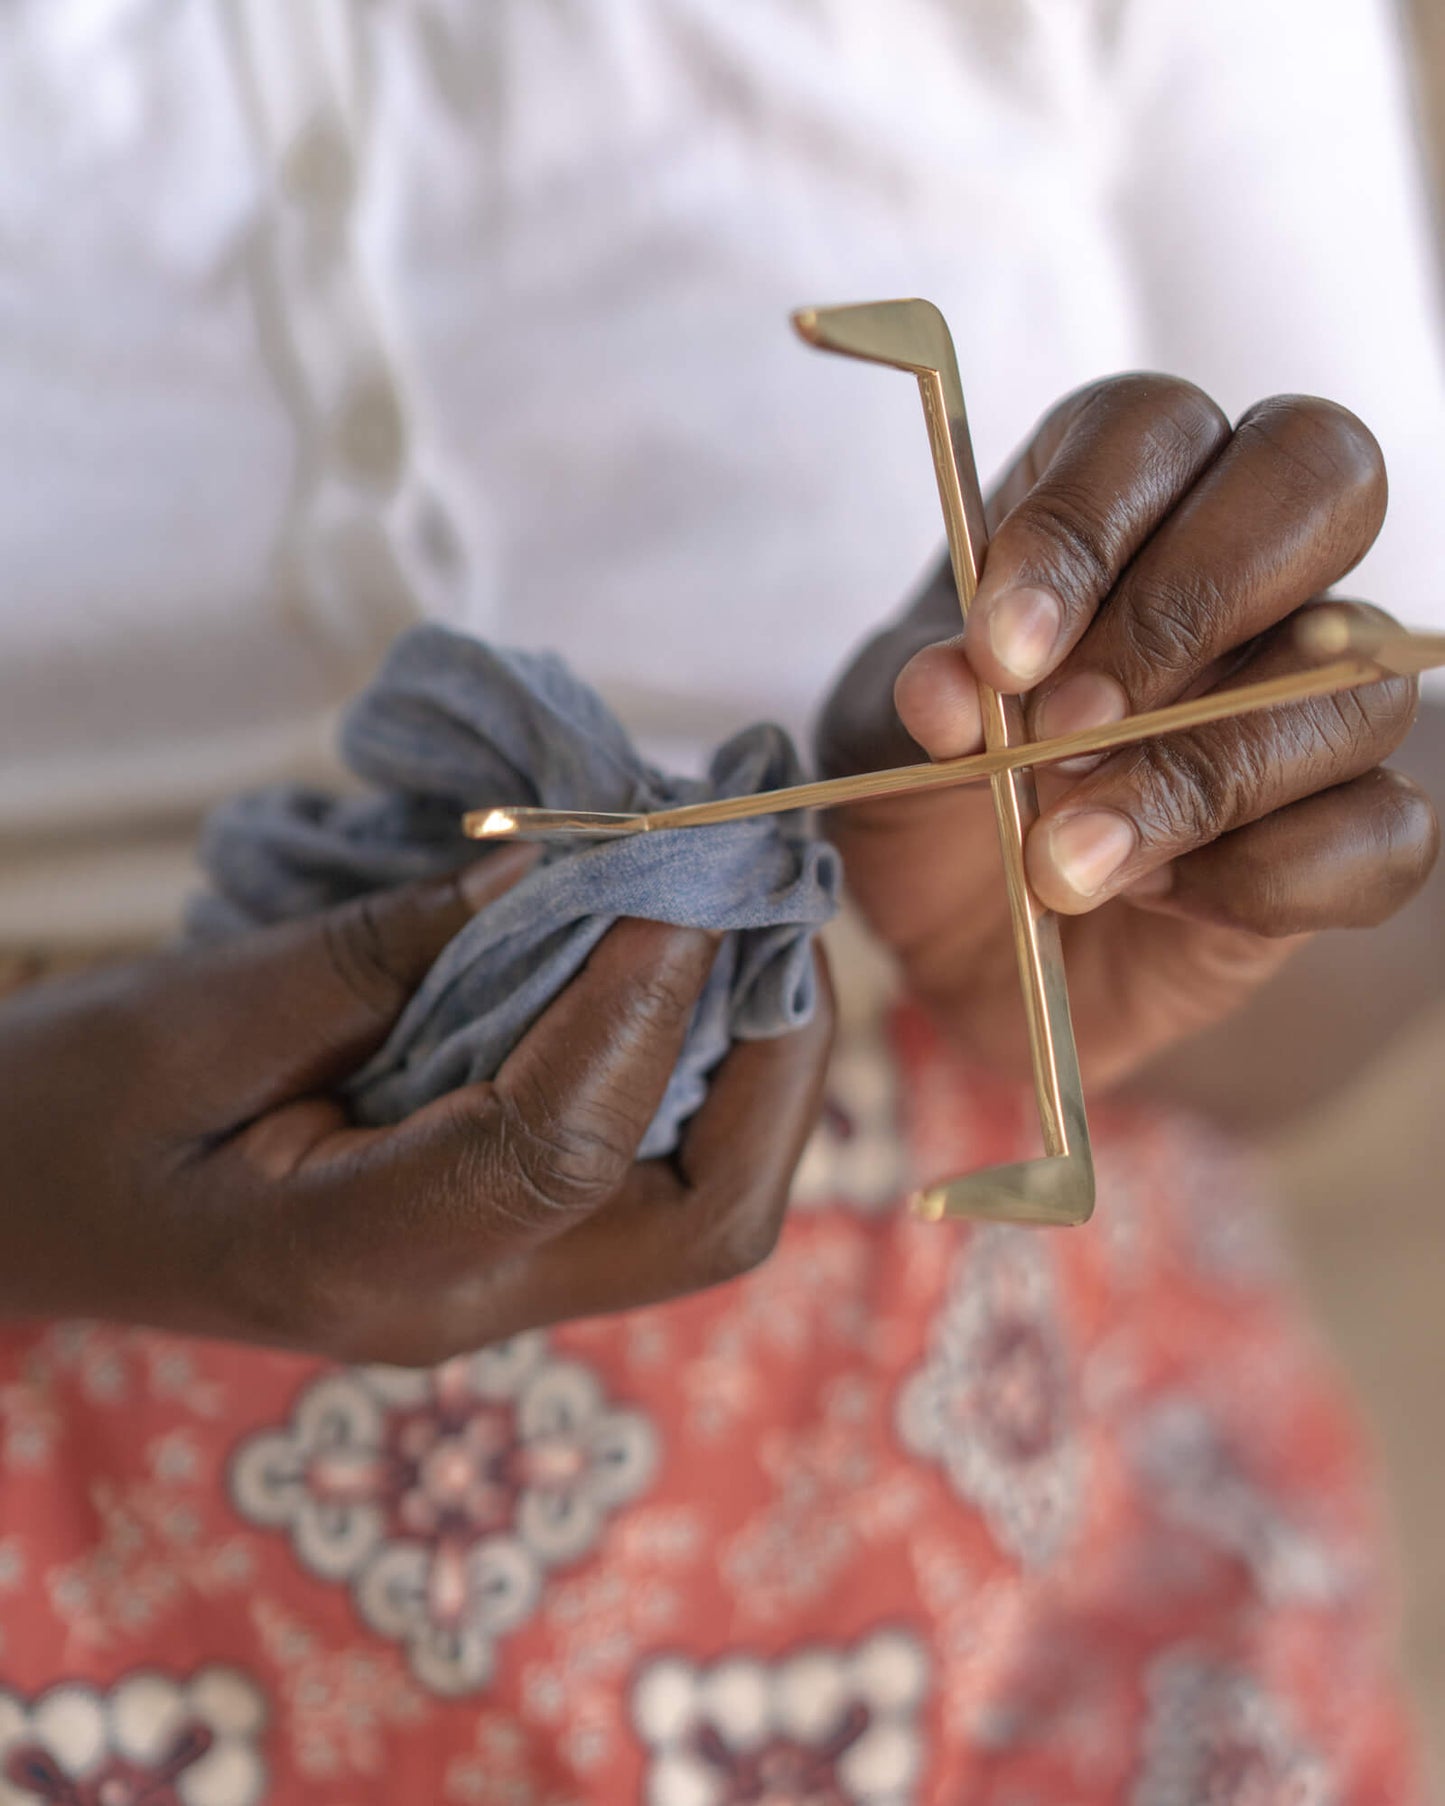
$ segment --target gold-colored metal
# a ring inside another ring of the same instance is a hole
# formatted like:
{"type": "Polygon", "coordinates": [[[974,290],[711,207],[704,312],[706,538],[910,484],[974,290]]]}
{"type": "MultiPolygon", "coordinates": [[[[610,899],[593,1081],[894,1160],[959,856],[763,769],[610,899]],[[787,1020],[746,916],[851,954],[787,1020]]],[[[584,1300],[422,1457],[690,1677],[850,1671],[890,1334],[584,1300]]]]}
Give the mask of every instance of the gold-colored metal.
{"type": "Polygon", "coordinates": [[[1385,620],[1360,615],[1342,607],[1323,605],[1302,616],[1296,631],[1298,643],[1307,656],[1329,659],[1355,659],[1378,667],[1377,681],[1390,676],[1413,675],[1445,665],[1445,633],[1413,630],[1385,620]]]}
{"type": "MultiPolygon", "coordinates": [[[[463,817],[464,833],[479,840],[610,840],[642,833],[699,827],[804,809],[819,809],[977,783],[1011,770],[1060,762],[1269,708],[1328,695],[1445,663],[1445,635],[1416,635],[1400,632],[1385,646],[1374,636],[1361,636],[1361,643],[1380,647],[1372,657],[1359,653],[1316,667],[1129,716],[1116,723],[952,759],[857,774],[644,813],[571,811],[522,806],[472,811],[463,817]]],[[[1300,626],[1327,625],[1332,637],[1341,627],[1353,634],[1355,622],[1324,607],[1300,626]]],[[[1306,651],[1325,650],[1309,635],[1306,651]]]]}
{"type": "MultiPolygon", "coordinates": [[[[1094,1174],[1057,921],[1032,894],[1025,875],[1024,840],[1038,813],[1032,767],[1109,750],[1153,737],[1445,665],[1445,634],[1415,634],[1325,606],[1301,620],[1298,637],[1306,655],[1328,663],[1136,715],[1121,722],[1033,743],[1025,739],[1021,702],[978,682],[986,751],[966,757],[823,781],[648,813],[622,814],[499,806],[466,814],[464,832],[478,840],[607,838],[689,828],[806,808],[823,808],[987,780],[991,784],[1029,1041],[1044,1156],[936,1183],[914,1197],[915,1211],[928,1218],[965,1217],[1059,1225],[1082,1224],[1094,1209],[1094,1174]]],[[[822,349],[909,371],[919,383],[959,601],[965,617],[975,595],[986,542],[985,516],[952,340],[942,314],[931,303],[915,299],[799,311],[793,321],[802,338],[822,349]]]]}
{"type": "MultiPolygon", "coordinates": [[[[1043,1157],[963,1176],[929,1188],[914,1200],[918,1213],[931,1218],[961,1216],[1055,1224],[1080,1224],[1089,1218],[1094,1204],[1094,1174],[1057,921],[1034,897],[1025,878],[1024,837],[1039,812],[1033,777],[1028,767],[1014,767],[990,776],[1031,1055],[1033,1080],[1044,1150],[1043,1157]]],[[[816,347],[909,371],[919,384],[960,607],[965,617],[976,590],[987,538],[983,497],[973,454],[954,348],[944,317],[930,302],[913,299],[802,311],[793,316],[798,333],[816,347]]],[[[978,688],[986,749],[997,752],[1025,740],[1021,704],[980,682],[978,688]]]]}

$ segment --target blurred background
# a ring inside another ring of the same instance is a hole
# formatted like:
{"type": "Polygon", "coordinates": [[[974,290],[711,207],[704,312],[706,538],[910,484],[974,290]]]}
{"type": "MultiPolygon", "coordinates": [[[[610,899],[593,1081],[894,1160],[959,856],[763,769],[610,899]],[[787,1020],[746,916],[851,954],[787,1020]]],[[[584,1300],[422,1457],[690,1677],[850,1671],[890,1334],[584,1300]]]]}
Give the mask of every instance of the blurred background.
{"type": "MultiPolygon", "coordinates": [[[[1245,1128],[1277,1177],[1301,1273],[1316,1305],[1319,1321],[1367,1408],[1383,1455],[1401,1554],[1402,1601],[1407,1663],[1432,1745],[1439,1785],[1445,1790],[1445,1413],[1440,1409],[1441,1371],[1445,1371],[1445,1260],[1439,1207],[1445,1173],[1445,1110],[1440,1107],[1440,1075],[1445,1071],[1445,875],[1406,913],[1400,932],[1379,938],[1379,959],[1346,978],[1337,969],[1339,942],[1327,936],[1255,1008],[1243,1040],[1249,1057],[1217,1058],[1219,1049],[1207,1039],[1181,1052],[1172,1073],[1196,1098],[1210,1095],[1221,1116],[1245,1128]],[[1284,1072],[1292,1092],[1291,1108],[1284,1121],[1275,1109],[1284,1072]],[[1267,1120],[1257,1101],[1267,1090],[1272,1104],[1267,1120]],[[1415,1002],[1402,1014],[1398,998],[1403,993],[1415,1002]],[[1363,1072],[1344,1076],[1365,1055],[1363,1072]]],[[[0,854],[12,846],[30,855],[34,879],[28,890],[6,873],[0,858],[0,891],[9,897],[8,916],[0,909],[0,995],[12,977],[37,969],[24,940],[31,919],[43,919],[82,954],[93,929],[81,910],[93,897],[111,902],[124,918],[118,938],[140,944],[153,932],[153,898],[175,894],[190,883],[195,819],[208,795],[271,775],[266,760],[285,758],[287,772],[330,737],[330,719],[317,702],[330,702],[333,688],[351,688],[347,659],[369,657],[366,644],[354,653],[349,642],[315,678],[303,658],[311,656],[309,640],[288,651],[287,681],[295,680],[296,697],[283,693],[277,706],[305,716],[306,736],[245,745],[235,767],[189,765],[167,743],[163,784],[155,782],[152,814],[165,830],[148,844],[144,863],[128,848],[126,891],[116,874],[120,867],[87,866],[87,881],[78,884],[48,847],[28,847],[24,838],[35,831],[23,785],[9,798],[10,817],[0,820],[0,854]],[[70,923],[62,907],[78,912],[70,923]]],[[[860,431],[866,394],[852,372],[838,379],[839,439],[874,435],[862,470],[870,486],[892,461],[879,446],[899,446],[897,486],[886,505],[871,488],[857,490],[861,504],[852,510],[858,544],[835,547],[834,567],[857,568],[860,617],[872,621],[882,599],[891,602],[895,569],[919,569],[937,546],[936,505],[926,478],[920,483],[915,399],[887,376],[868,432],[860,431]],[[878,523],[895,515],[901,524],[893,541],[885,543],[878,523]],[[881,582],[874,566],[890,573],[881,582]]],[[[515,590],[518,619],[537,599],[565,586],[555,581],[549,558],[561,540],[551,508],[540,510],[527,558],[501,544],[501,530],[490,519],[474,522],[474,543],[446,537],[463,511],[448,517],[445,487],[405,492],[417,503],[417,541],[432,564],[464,568],[467,556],[489,577],[498,572],[532,586],[515,590]]],[[[215,560],[219,603],[225,603],[225,580],[241,584],[245,566],[233,546],[257,534],[249,528],[237,499],[242,483],[230,486],[233,471],[223,460],[223,483],[205,470],[184,497],[191,516],[179,504],[152,522],[137,512],[133,535],[149,546],[174,546],[188,530],[203,549],[207,570],[215,560]],[[214,517],[199,489],[225,489],[224,504],[214,517]]],[[[1401,0],[1412,36],[1416,105],[1424,154],[1435,182],[1439,267],[1445,272],[1445,0],[1401,0]]],[[[715,684],[718,722],[709,717],[697,730],[711,738],[760,712],[752,699],[733,700],[730,664],[754,650],[727,627],[723,608],[697,609],[719,636],[706,645],[700,640],[693,668],[679,664],[679,648],[654,632],[646,635],[663,681],[674,699],[715,684]]],[[[363,357],[354,395],[355,409],[344,417],[355,428],[341,447],[359,493],[385,488],[392,465],[405,464],[402,416],[380,377],[363,357]]],[[[759,331],[769,336],[757,354],[759,368],[776,359],[774,415],[763,424],[781,437],[790,421],[816,418],[822,378],[806,365],[780,327],[784,305],[831,296],[798,291],[785,265],[778,279],[777,303],[758,308],[759,331]]],[[[1095,373],[1097,365],[1058,383],[1043,359],[1030,360],[1027,373],[1041,394],[1022,401],[1000,377],[993,392],[989,360],[979,353],[969,374],[970,409],[985,466],[995,465],[1037,403],[1042,406],[1081,375],[1095,373]]],[[[548,362],[561,360],[560,345],[546,344],[547,357],[528,360],[519,339],[492,324],[491,337],[510,348],[492,376],[496,389],[467,390],[465,359],[439,357],[446,382],[434,382],[438,407],[455,381],[458,411],[469,427],[487,420],[492,403],[504,419],[510,383],[535,385],[546,380],[548,362]]],[[[296,166],[286,165],[286,179],[320,218],[341,207],[349,180],[344,148],[326,137],[298,138],[296,166]]],[[[21,686],[11,684],[12,721],[0,717],[0,740],[8,729],[31,760],[41,730],[58,723],[54,737],[62,753],[83,714],[36,689],[35,727],[16,727],[25,699],[21,686]]],[[[266,692],[225,641],[198,643],[195,670],[227,669],[226,687],[243,715],[257,713],[257,698],[266,692]]],[[[1149,269],[1155,299],[1171,299],[1169,281],[1176,261],[1208,309],[1202,276],[1224,260],[1203,255],[1190,266],[1150,214],[1149,248],[1158,252],[1159,266],[1149,269]]],[[[1401,763],[1434,786],[1437,799],[1445,800],[1445,707],[1437,707],[1401,763]]],[[[652,694],[637,686],[638,636],[618,631],[618,658],[629,662],[603,674],[611,678],[610,695],[645,725],[652,694]]],[[[602,402],[569,416],[569,432],[579,441],[579,457],[606,474],[611,460],[595,453],[598,445],[611,445],[615,419],[602,402]]],[[[776,553],[758,534],[739,535],[728,542],[720,581],[746,593],[752,565],[765,569],[776,553]]],[[[338,542],[338,583],[342,589],[364,591],[388,550],[368,543],[338,542]]],[[[243,456],[226,451],[245,475],[283,465],[287,434],[273,420],[254,423],[255,442],[243,456]]],[[[454,319],[428,321],[446,354],[451,345],[490,340],[487,327],[478,325],[477,297],[467,294],[454,319]]],[[[614,593],[588,597],[589,610],[602,622],[621,621],[635,591],[646,587],[634,568],[620,563],[614,593]]],[[[163,643],[177,670],[191,642],[182,638],[199,614],[195,596],[181,588],[175,602],[175,617],[162,623],[163,643]]],[[[152,656],[142,636],[120,620],[113,645],[106,643],[95,654],[97,669],[107,678],[123,657],[142,662],[152,656]]],[[[512,272],[513,291],[504,280],[488,286],[486,301],[515,300],[522,317],[507,322],[515,333],[535,313],[541,333],[549,324],[545,310],[532,307],[524,286],[512,272]]],[[[649,362],[665,342],[671,315],[666,305],[639,321],[635,349],[638,363],[649,362]]],[[[590,521],[575,490],[567,506],[594,531],[607,533],[608,548],[621,534],[615,523],[616,495],[599,488],[595,519],[590,521]]],[[[778,636],[778,669],[802,671],[801,647],[785,637],[792,632],[817,638],[807,620],[770,621],[770,631],[778,636]]],[[[742,510],[749,477],[746,457],[727,473],[733,490],[702,492],[706,509],[742,510]]],[[[12,432],[10,444],[23,450],[3,490],[19,488],[31,465],[43,474],[43,448],[12,432]]],[[[566,492],[568,471],[539,458],[522,472],[537,490],[566,492]]],[[[118,459],[97,459],[104,481],[99,494],[107,510],[114,506],[113,531],[121,533],[131,526],[112,486],[118,459]]],[[[173,724],[175,745],[194,729],[204,741],[213,699],[198,692],[189,715],[173,724]]],[[[360,595],[378,644],[396,627],[385,595],[372,604],[370,591],[360,595]]],[[[1445,571],[1431,594],[1422,598],[1415,619],[1445,627],[1445,571]]],[[[405,144],[421,172],[417,191],[430,203],[445,185],[431,182],[427,142],[405,144]]],[[[827,238],[820,227],[817,245],[791,227],[786,248],[811,270],[827,238]]],[[[434,233],[420,248],[449,248],[457,223],[445,215],[424,225],[434,233]]],[[[686,493],[675,485],[682,480],[669,469],[661,514],[684,515],[686,493]]],[[[552,180],[545,142],[523,146],[535,158],[539,182],[552,180]]],[[[215,249],[180,245],[175,259],[184,274],[193,254],[199,267],[215,249]]],[[[0,127],[5,124],[4,6],[0,4],[0,127]]],[[[1010,323],[1020,311],[1013,289],[1001,290],[997,316],[1010,323]]],[[[154,356],[160,362],[177,355],[174,339],[157,326],[154,356]]],[[[445,194],[461,219],[481,210],[460,186],[456,196],[445,194]]],[[[832,469],[819,487],[819,509],[839,484],[851,479],[832,469]]],[[[98,345],[107,356],[117,329],[109,315],[97,327],[98,345]]],[[[332,631],[331,616],[318,607],[310,623],[314,639],[332,631]]],[[[910,271],[908,286],[926,293],[935,292],[930,273],[910,271]]],[[[86,857],[104,846],[93,822],[86,821],[86,857]]],[[[99,735],[115,731],[94,699],[89,704],[99,735]]],[[[22,655],[31,618],[16,610],[15,626],[22,655]]],[[[787,717],[788,697],[764,699],[768,712],[787,717]]],[[[797,676],[797,689],[814,696],[818,683],[810,673],[797,676]]],[[[813,656],[831,666],[841,648],[813,648],[813,656]]],[[[674,362],[685,368],[692,349],[673,345],[674,362]]],[[[24,521],[0,518],[22,544],[24,521]]],[[[1350,256],[1349,233],[1339,232],[1339,257],[1350,256]]],[[[612,655],[601,640],[591,648],[595,661],[612,655]]],[[[506,470],[491,472],[505,502],[506,470]]],[[[263,498],[264,507],[280,511],[286,496],[263,498]]],[[[25,391],[14,402],[16,421],[24,421],[25,391]]],[[[116,765],[115,787],[124,794],[126,771],[116,765]]],[[[150,356],[149,339],[133,332],[134,344],[150,356]]],[[[1178,107],[1179,92],[1165,91],[1162,103],[1178,107]]],[[[891,282],[880,280],[875,293],[899,292],[891,282]]],[[[144,575],[149,571],[132,547],[132,563],[144,575]]],[[[754,418],[738,433],[742,444],[757,423],[754,418]]],[[[752,248],[748,237],[734,221],[738,242],[752,248]]],[[[700,574],[691,566],[684,575],[695,588],[700,574]]],[[[83,374],[75,379],[81,402],[85,401],[83,374]]],[[[175,193],[184,202],[187,189],[178,178],[175,193]]],[[[893,206],[883,189],[880,215],[893,206]]],[[[67,769],[57,752],[54,764],[61,777],[67,769]]],[[[77,461],[67,449],[66,478],[77,461]]],[[[484,467],[487,448],[477,451],[476,465],[484,467]]],[[[1232,322],[1223,315],[1218,330],[1228,333],[1232,322]]],[[[1230,1035],[1231,1050],[1242,1044],[1237,1032],[1230,1035]]],[[[550,248],[543,228],[539,228],[540,247],[550,248]]],[[[184,467],[167,480],[182,484],[184,467]]],[[[1249,299],[1248,271],[1239,281],[1249,299]]],[[[57,813],[48,794],[46,818],[57,813]]],[[[890,247],[879,251],[885,268],[890,247]]]]}
{"type": "MultiPolygon", "coordinates": [[[[1281,1128],[1260,1131],[1283,1189],[1299,1264],[1318,1311],[1366,1406],[1383,1449],[1401,1552],[1406,1655],[1433,1756],[1437,1791],[1445,1790],[1445,1459],[1440,1392],[1445,1359],[1445,1257],[1442,1253],[1440,1208],[1445,1170],[1445,1112],[1440,1109],[1440,1080],[1445,1068],[1445,1005],[1435,1003],[1389,1037],[1361,1079],[1281,1128]]],[[[1407,0],[1416,53],[1421,127],[1434,180],[1443,268],[1445,264],[1445,9],[1440,0],[1407,0]]],[[[1428,893],[1411,911],[1413,932],[1399,954],[1433,966],[1445,941],[1445,885],[1438,874],[1428,893]]],[[[1311,968],[1310,982],[1325,975],[1325,962],[1311,968]]],[[[1358,999],[1370,1034],[1368,999],[1358,999]]],[[[1348,1037],[1350,1024],[1342,1011],[1339,1027],[1348,1037]]],[[[1302,1042],[1291,1051],[1297,1059],[1307,1052],[1302,1042]]]]}

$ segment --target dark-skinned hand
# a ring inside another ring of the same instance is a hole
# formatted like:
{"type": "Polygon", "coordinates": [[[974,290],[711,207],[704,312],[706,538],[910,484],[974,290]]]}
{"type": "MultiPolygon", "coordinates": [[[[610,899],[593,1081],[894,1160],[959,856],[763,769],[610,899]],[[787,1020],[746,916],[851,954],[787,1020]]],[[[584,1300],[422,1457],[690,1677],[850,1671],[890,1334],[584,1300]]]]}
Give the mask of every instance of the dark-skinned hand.
{"type": "Polygon", "coordinates": [[[457,1090],[389,1129],[356,1128],[331,1091],[377,1047],[437,954],[468,919],[527,869],[530,848],[490,856],[463,879],[406,888],[208,950],[185,950],[34,987],[0,1008],[0,1162],[6,1202],[0,1221],[0,1315],[103,1317],[212,1336],[297,1347],[343,1359],[426,1364],[542,1324],[654,1302],[729,1278],[762,1260],[777,1236],[790,1179],[817,1111],[833,1018],[825,971],[812,1025],[781,1039],[739,1045],[724,1061],[673,1159],[637,1163],[634,1152],[664,1092],[716,947],[710,935],[636,920],[620,922],[515,1049],[493,1081],[457,1090]]]}
{"type": "MultiPolygon", "coordinates": [[[[1166,377],[1132,376],[1100,383],[1066,400],[1046,420],[990,504],[991,546],[965,631],[947,573],[856,657],[820,722],[820,763],[833,774],[973,751],[982,743],[973,672],[1006,693],[1028,693],[1026,716],[1033,736],[1066,732],[1299,667],[1292,622],[1363,558],[1385,518],[1386,476],[1376,440],[1350,412],[1322,400],[1283,396],[1257,405],[1235,426],[1195,387],[1166,377]]],[[[1439,829],[1424,793],[1381,765],[1404,738],[1416,710],[1415,684],[1401,679],[1156,740],[1067,772],[1039,772],[1042,814],[1026,839],[1027,870],[1039,899],[1061,914],[1074,1018],[1086,1078],[1108,1082],[1237,1006],[1312,930],[1378,923],[1416,893],[1434,862],[1439,829]]],[[[854,898],[901,964],[910,987],[969,1051],[992,1068],[1021,1073],[1028,1058],[990,798],[986,786],[855,806],[832,818],[854,898]]]]}

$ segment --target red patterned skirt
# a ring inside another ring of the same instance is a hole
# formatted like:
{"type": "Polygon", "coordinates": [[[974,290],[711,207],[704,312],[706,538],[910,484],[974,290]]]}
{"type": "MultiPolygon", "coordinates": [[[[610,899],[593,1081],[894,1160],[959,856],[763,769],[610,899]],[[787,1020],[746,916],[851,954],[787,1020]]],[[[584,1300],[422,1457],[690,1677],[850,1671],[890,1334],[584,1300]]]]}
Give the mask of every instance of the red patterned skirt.
{"type": "Polygon", "coordinates": [[[0,1341],[0,1806],[561,1806],[641,1800],[660,1806],[1115,1803],[1125,1806],[1385,1806],[1422,1799],[1397,1693],[1366,1460],[1335,1378],[1300,1323],[1246,1169],[1191,1122],[1118,1106],[1095,1113],[1100,1209],[1076,1232],[925,1225],[899,1208],[901,1148],[921,1177],[1019,1157],[1027,1118],[1018,1098],[959,1067],[910,1016],[888,1057],[846,1044],[788,1228],[772,1261],[749,1279],[683,1303],[517,1339],[426,1373],[354,1367],[83,1324],[9,1331],[0,1341]]]}

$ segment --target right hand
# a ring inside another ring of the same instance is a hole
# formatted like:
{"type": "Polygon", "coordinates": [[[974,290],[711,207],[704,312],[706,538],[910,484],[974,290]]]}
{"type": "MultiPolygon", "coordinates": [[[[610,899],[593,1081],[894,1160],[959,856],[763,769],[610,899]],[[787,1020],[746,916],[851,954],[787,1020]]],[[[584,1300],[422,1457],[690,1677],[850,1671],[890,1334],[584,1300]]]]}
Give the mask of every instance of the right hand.
{"type": "Polygon", "coordinates": [[[508,851],[451,880],[407,887],[206,949],[187,949],[34,987],[0,1008],[0,1316],[95,1316],[235,1340],[285,1345],[349,1361],[428,1364],[547,1323],[649,1304],[733,1277],[764,1259],[777,1237],[793,1171],[816,1116],[833,1025],[825,970],[814,1021],[791,1036],[737,1046],[723,1062],[673,1158],[637,1163],[634,1153],[661,1099],[716,948],[709,934],[631,919],[617,924],[490,1080],[450,1093],[391,1128],[354,1127],[333,1090],[377,1048],[440,950],[473,914],[518,879],[531,861],[508,851]]]}
{"type": "MultiPolygon", "coordinates": [[[[992,502],[993,536],[965,627],[949,572],[857,654],[822,716],[820,761],[827,775],[972,752],[982,743],[977,678],[1026,701],[1032,737],[1096,726],[1212,691],[1302,669],[1297,620],[1366,554],[1384,519],[1387,485],[1379,445],[1348,410],[1310,397],[1275,397],[1233,424],[1199,389],[1171,377],[1115,377],[1071,395],[1044,421],[992,502]]],[[[1239,1009],[1314,931],[1381,923],[1419,891],[1436,859],[1440,835],[1433,805],[1417,785],[1384,767],[1415,719],[1416,683],[1398,678],[1129,745],[1080,769],[1039,771],[1040,816],[1025,836],[1026,873],[1040,903],[1059,914],[1080,1063],[1090,1088],[1118,1082],[1158,1053],[1239,1009]]],[[[979,785],[853,804],[829,817],[853,901],[898,962],[907,985],[963,1049],[994,1071],[1025,1078],[1030,1060],[990,792],[979,785]]]]}

